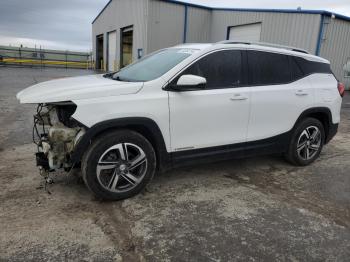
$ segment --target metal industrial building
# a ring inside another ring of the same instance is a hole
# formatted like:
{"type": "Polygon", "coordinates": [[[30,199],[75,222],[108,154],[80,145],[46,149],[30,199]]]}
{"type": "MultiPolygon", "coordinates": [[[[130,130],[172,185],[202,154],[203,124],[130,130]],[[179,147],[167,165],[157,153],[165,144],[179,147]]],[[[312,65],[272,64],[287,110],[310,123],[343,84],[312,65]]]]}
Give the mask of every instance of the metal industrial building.
{"type": "Polygon", "coordinates": [[[350,86],[350,17],[332,13],[327,11],[313,10],[240,9],[213,8],[171,0],[110,0],[92,23],[93,53],[96,63],[96,68],[114,71],[147,54],[156,50],[182,43],[218,42],[226,39],[267,42],[297,47],[330,60],[332,65],[332,69],[339,80],[350,86]]]}

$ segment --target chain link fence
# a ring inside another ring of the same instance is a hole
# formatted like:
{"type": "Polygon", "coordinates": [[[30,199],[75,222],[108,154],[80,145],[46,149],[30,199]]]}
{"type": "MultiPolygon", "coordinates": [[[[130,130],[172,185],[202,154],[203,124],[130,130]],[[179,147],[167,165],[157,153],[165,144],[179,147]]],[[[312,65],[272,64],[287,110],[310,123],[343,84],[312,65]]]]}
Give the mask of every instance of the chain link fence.
{"type": "Polygon", "coordinates": [[[58,51],[54,50],[48,50],[31,48],[19,47],[10,47],[0,46],[0,65],[5,66],[13,66],[36,67],[49,67],[72,68],[79,68],[94,69],[94,62],[92,58],[92,54],[87,52],[58,51]]]}

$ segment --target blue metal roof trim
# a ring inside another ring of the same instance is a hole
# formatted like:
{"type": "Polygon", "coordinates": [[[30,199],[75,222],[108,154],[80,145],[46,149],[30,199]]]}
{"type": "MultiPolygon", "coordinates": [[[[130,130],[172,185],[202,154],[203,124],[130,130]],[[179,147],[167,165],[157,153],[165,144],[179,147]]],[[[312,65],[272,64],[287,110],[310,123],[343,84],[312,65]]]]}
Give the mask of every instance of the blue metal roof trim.
{"type": "Polygon", "coordinates": [[[112,1],[113,0],[110,0],[99,13],[92,22],[92,25],[94,23],[103,12],[108,6],[112,1]]]}
{"type": "MultiPolygon", "coordinates": [[[[342,20],[349,21],[350,23],[350,17],[343,15],[323,10],[308,10],[286,9],[269,9],[247,8],[218,8],[212,7],[196,4],[175,0],[160,0],[162,1],[177,4],[184,5],[190,7],[195,7],[204,9],[208,10],[219,11],[230,11],[251,12],[260,12],[281,13],[290,13],[311,14],[316,14],[323,15],[331,17],[333,15],[337,18],[342,20]]],[[[110,0],[93,21],[92,25],[102,13],[112,1],[113,0],[110,0]]]]}
{"type": "Polygon", "coordinates": [[[330,16],[334,15],[335,17],[336,18],[343,20],[348,21],[350,22],[350,17],[336,13],[334,13],[327,11],[323,11],[323,13],[321,14],[328,16],[332,17],[330,16]]]}
{"type": "Polygon", "coordinates": [[[209,10],[218,11],[232,11],[253,12],[262,12],[283,13],[291,13],[312,14],[318,14],[323,15],[330,16],[334,15],[336,18],[348,21],[350,21],[350,17],[336,13],[330,12],[331,11],[319,10],[310,10],[304,9],[306,10],[288,9],[266,9],[260,8],[262,9],[256,8],[224,8],[212,7],[196,4],[189,3],[181,1],[175,0],[161,0],[161,1],[184,5],[189,6],[196,7],[209,10]]]}
{"type": "Polygon", "coordinates": [[[177,4],[185,5],[191,7],[195,7],[209,10],[213,10],[213,8],[210,8],[212,7],[196,4],[191,3],[175,0],[161,0],[161,1],[177,4]]]}
{"type": "Polygon", "coordinates": [[[321,19],[320,24],[318,37],[317,42],[315,54],[318,56],[320,55],[321,48],[322,44],[322,40],[324,28],[324,17],[326,16],[322,15],[321,14],[321,19]]]}
{"type": "Polygon", "coordinates": [[[310,14],[314,14],[325,15],[330,17],[333,15],[337,18],[343,20],[350,21],[350,17],[328,11],[322,10],[306,10],[286,9],[269,9],[241,8],[212,8],[213,11],[231,11],[250,12],[262,12],[281,13],[291,13],[310,14]]]}
{"type": "Polygon", "coordinates": [[[300,13],[315,14],[319,14],[325,11],[321,10],[306,10],[288,9],[268,9],[260,8],[262,9],[256,8],[213,8],[214,11],[231,11],[250,12],[263,12],[282,13],[300,13]]]}
{"type": "Polygon", "coordinates": [[[185,8],[184,21],[184,26],[183,39],[183,43],[186,43],[187,41],[187,34],[188,18],[188,7],[186,4],[185,8]]]}

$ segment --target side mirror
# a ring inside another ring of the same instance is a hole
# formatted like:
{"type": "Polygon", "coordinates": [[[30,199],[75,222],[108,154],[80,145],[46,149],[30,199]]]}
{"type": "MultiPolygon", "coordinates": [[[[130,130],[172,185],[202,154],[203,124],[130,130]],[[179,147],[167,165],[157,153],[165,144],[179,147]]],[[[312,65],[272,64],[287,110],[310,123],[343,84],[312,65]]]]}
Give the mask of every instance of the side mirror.
{"type": "Polygon", "coordinates": [[[205,78],[203,77],[198,76],[194,75],[182,75],[178,80],[176,84],[176,85],[171,86],[171,88],[170,89],[178,91],[193,91],[203,89],[205,88],[207,82],[205,78]]]}

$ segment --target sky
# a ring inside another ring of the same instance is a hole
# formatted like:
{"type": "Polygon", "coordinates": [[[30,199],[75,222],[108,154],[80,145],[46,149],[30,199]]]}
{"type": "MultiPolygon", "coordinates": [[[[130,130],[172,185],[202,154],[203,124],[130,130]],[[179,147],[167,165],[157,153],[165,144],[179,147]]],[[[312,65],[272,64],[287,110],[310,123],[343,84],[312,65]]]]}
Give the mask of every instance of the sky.
{"type": "MultiPolygon", "coordinates": [[[[91,36],[91,23],[109,0],[0,0],[0,45],[5,45],[33,47],[41,48],[65,50],[80,51],[90,51],[92,43],[91,36]]],[[[248,8],[297,9],[295,8],[326,10],[349,16],[350,16],[350,0],[281,0],[277,1],[267,0],[248,0],[244,1],[238,0],[185,0],[187,2],[215,7],[248,8]]]]}

